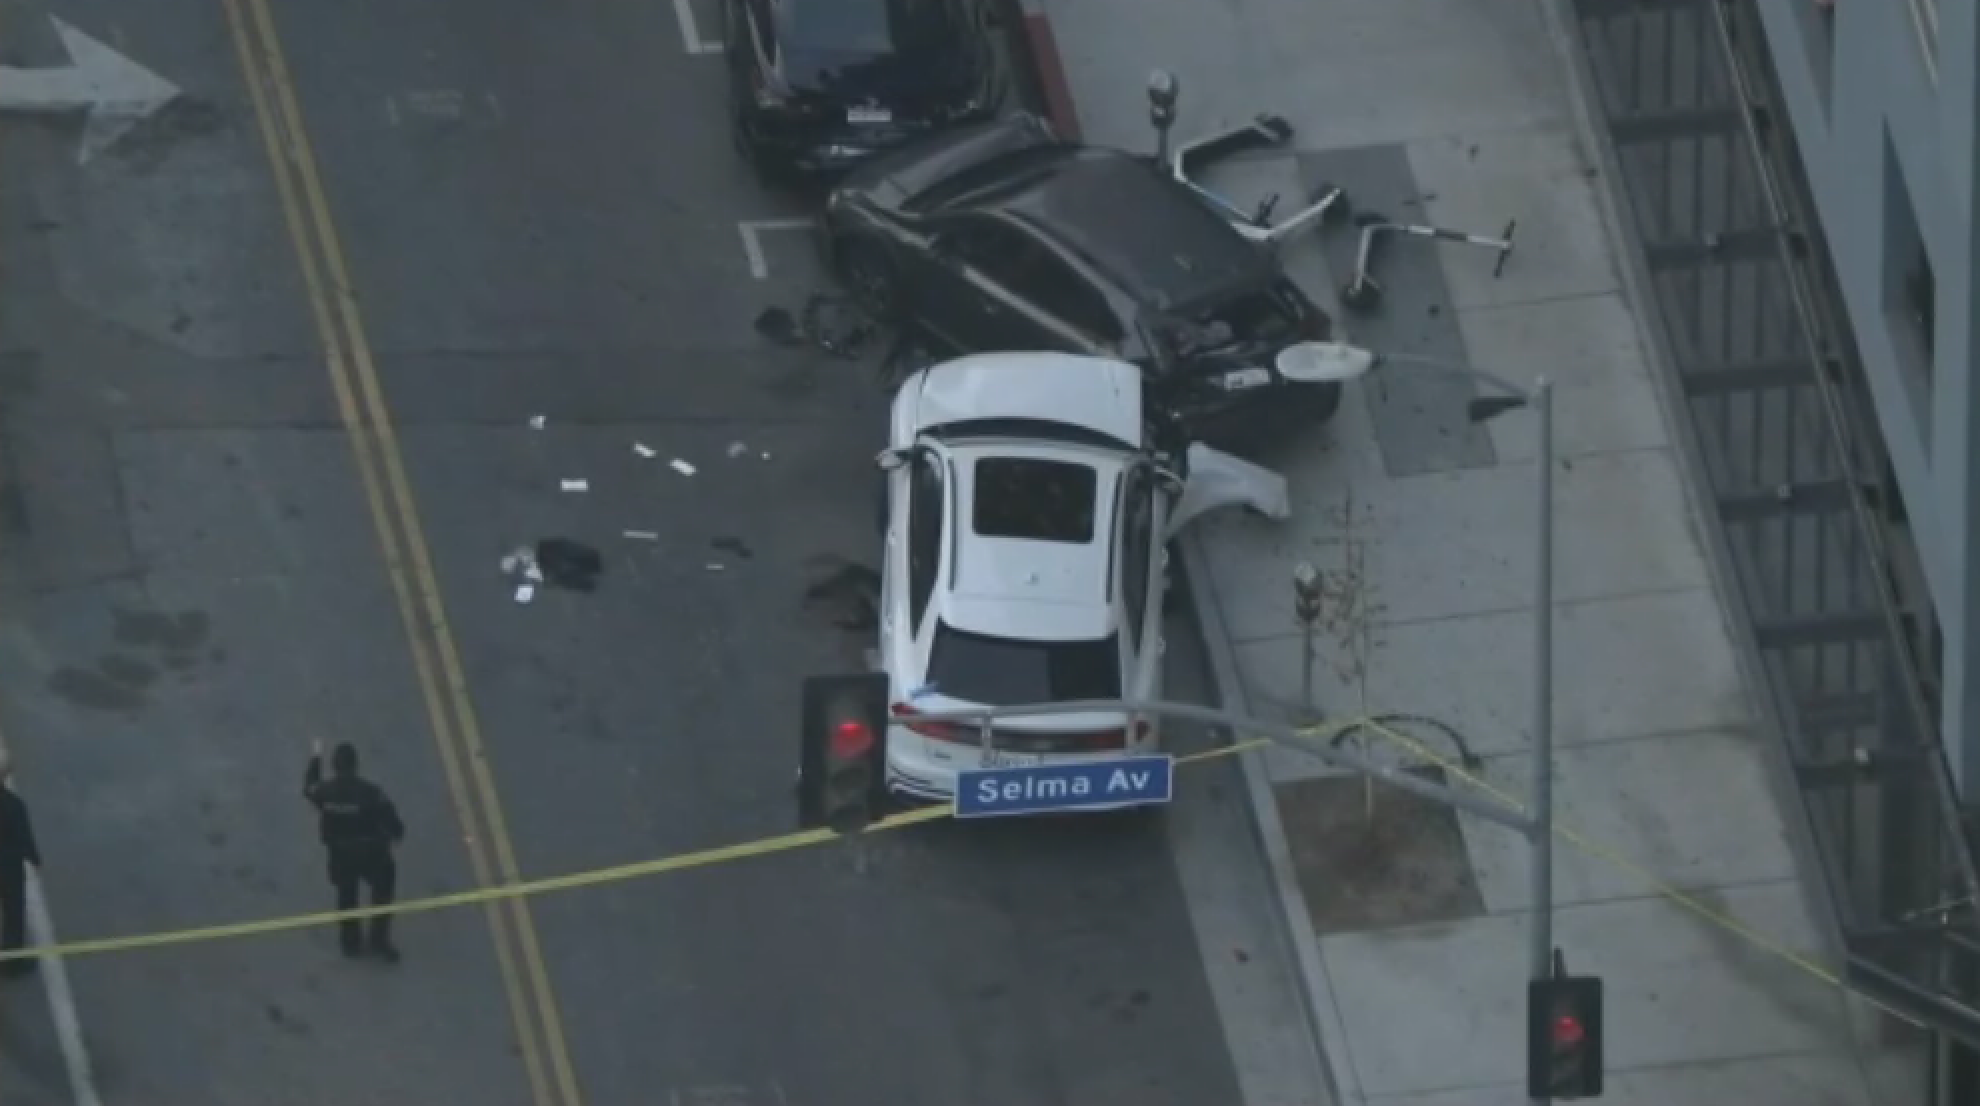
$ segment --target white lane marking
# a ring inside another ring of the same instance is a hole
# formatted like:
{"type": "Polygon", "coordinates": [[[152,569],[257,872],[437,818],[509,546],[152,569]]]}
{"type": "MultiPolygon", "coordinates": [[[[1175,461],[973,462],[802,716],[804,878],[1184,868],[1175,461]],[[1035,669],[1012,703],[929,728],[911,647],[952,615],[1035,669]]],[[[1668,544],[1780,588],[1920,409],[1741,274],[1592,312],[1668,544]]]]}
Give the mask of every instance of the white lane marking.
{"type": "Polygon", "coordinates": [[[743,247],[751,275],[760,281],[768,278],[768,265],[760,237],[763,232],[774,231],[807,230],[813,227],[813,220],[801,218],[740,221],[737,225],[743,242],[743,247]]]}
{"type": "Polygon", "coordinates": [[[691,55],[702,55],[720,52],[725,47],[723,42],[704,39],[701,35],[693,8],[693,0],[672,0],[685,51],[691,55]]]}
{"type": "MultiPolygon", "coordinates": [[[[40,972],[76,1106],[101,1106],[79,1017],[63,960],[56,955],[41,959],[40,972]]],[[[29,865],[26,892],[31,939],[37,946],[50,947],[59,945],[38,872],[29,865]]]]}

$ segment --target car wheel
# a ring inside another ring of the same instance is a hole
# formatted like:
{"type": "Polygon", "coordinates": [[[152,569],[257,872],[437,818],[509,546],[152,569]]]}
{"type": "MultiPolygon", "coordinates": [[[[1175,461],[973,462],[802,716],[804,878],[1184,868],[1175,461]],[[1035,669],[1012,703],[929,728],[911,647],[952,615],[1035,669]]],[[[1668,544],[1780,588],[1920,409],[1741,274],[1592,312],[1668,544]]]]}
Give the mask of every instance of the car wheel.
{"type": "Polygon", "coordinates": [[[892,263],[876,244],[854,238],[840,241],[836,250],[840,275],[854,301],[876,321],[891,322],[899,317],[898,284],[892,263]]]}

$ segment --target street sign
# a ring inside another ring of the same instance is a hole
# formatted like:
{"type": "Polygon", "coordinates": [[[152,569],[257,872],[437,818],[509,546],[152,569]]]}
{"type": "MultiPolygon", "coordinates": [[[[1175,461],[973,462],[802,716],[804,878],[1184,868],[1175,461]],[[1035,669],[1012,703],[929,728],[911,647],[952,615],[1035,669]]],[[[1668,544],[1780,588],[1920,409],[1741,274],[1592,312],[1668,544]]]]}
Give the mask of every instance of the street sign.
{"type": "Polygon", "coordinates": [[[954,806],[955,817],[962,818],[1088,810],[1120,806],[1168,803],[1172,798],[1174,760],[1164,755],[959,771],[954,806]]]}

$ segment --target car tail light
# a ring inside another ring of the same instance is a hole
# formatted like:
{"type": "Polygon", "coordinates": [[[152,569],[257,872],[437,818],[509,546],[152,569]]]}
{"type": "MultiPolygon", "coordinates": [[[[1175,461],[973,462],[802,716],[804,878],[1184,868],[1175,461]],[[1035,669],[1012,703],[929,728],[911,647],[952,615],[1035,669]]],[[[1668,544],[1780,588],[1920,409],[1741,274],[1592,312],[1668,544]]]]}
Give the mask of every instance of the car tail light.
{"type": "MultiPolygon", "coordinates": [[[[1145,742],[1153,729],[1146,719],[1136,719],[1130,728],[1118,727],[1094,730],[1039,731],[993,730],[993,744],[998,749],[1020,752],[1055,753],[1101,752],[1128,748],[1130,729],[1134,745],[1145,742]]],[[[976,745],[982,740],[977,726],[952,721],[919,719],[919,711],[907,703],[895,703],[889,708],[896,722],[924,738],[962,745],[976,745]]]]}
{"type": "Polygon", "coordinates": [[[898,702],[891,705],[890,712],[897,721],[912,732],[929,739],[955,743],[970,743],[975,736],[953,721],[939,720],[919,720],[920,712],[908,703],[898,702]]]}

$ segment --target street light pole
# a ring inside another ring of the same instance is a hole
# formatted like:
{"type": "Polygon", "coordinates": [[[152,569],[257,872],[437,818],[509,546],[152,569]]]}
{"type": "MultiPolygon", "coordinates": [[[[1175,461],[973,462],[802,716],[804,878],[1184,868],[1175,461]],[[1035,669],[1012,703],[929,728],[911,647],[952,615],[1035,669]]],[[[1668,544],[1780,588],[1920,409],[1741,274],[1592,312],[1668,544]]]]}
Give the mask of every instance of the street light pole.
{"type": "MultiPolygon", "coordinates": [[[[1552,917],[1553,799],[1553,480],[1555,448],[1551,382],[1542,375],[1530,389],[1476,367],[1407,354],[1383,354],[1335,342],[1309,342],[1287,348],[1275,363],[1283,376],[1298,381],[1344,381],[1359,377],[1386,363],[1407,364],[1476,379],[1490,385],[1499,396],[1473,398],[1468,407],[1472,422],[1482,422],[1515,407],[1530,409],[1538,421],[1536,533],[1533,647],[1534,652],[1531,803],[1522,826],[1531,847],[1531,979],[1540,983],[1554,976],[1552,917]]],[[[1544,1097],[1530,1099],[1537,1106],[1552,1101],[1544,1097]]]]}
{"type": "MultiPolygon", "coordinates": [[[[1531,932],[1532,980],[1543,981],[1552,976],[1553,724],[1553,486],[1554,446],[1551,382],[1543,376],[1536,383],[1527,400],[1538,420],[1537,541],[1537,571],[1534,632],[1533,803],[1529,833],[1532,850],[1532,913],[1531,932]]],[[[1535,1098],[1536,1105],[1552,1101],[1546,1098],[1535,1098]]]]}

